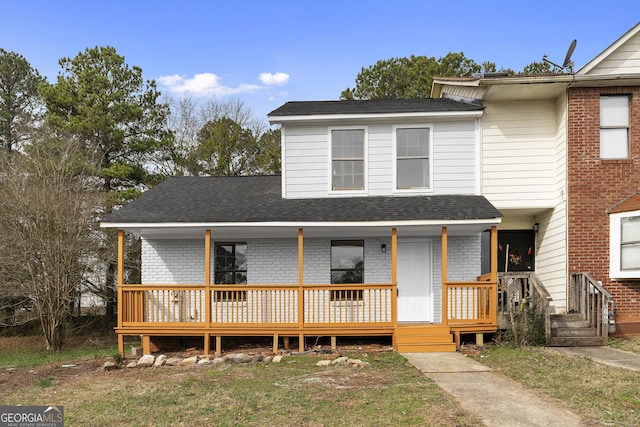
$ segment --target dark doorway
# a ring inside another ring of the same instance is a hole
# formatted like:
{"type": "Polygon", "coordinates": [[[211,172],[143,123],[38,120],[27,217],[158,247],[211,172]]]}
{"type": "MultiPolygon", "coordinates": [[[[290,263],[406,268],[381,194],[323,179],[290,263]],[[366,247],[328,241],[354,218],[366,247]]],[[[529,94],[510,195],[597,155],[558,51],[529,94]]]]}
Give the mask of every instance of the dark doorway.
{"type": "MultiPolygon", "coordinates": [[[[532,230],[498,230],[498,250],[497,254],[498,266],[498,272],[513,271],[535,271],[535,232],[532,230]]],[[[482,234],[482,274],[490,273],[491,257],[495,254],[491,254],[490,243],[490,231],[488,230],[482,234]]]]}

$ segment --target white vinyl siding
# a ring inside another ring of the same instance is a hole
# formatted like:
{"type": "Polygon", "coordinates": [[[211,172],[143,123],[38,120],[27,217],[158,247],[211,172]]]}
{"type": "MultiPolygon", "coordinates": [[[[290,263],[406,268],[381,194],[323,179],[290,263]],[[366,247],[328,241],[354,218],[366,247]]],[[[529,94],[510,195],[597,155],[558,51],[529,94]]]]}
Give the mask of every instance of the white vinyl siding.
{"type": "Polygon", "coordinates": [[[477,121],[467,121],[463,122],[442,122],[433,124],[433,180],[432,189],[434,194],[478,194],[480,161],[479,156],[480,135],[476,130],[477,121]]]}
{"type": "Polygon", "coordinates": [[[602,95],[600,98],[600,159],[627,159],[629,156],[629,123],[630,119],[629,114],[630,107],[629,102],[629,97],[625,95],[602,95]]]}
{"type": "Polygon", "coordinates": [[[284,192],[283,197],[288,198],[323,197],[327,195],[327,189],[330,185],[327,167],[329,163],[329,146],[327,126],[286,126],[283,154],[283,177],[287,181],[283,184],[284,192]]]}
{"type": "Polygon", "coordinates": [[[556,308],[556,312],[562,312],[566,307],[566,292],[568,268],[567,247],[567,217],[566,187],[567,177],[566,158],[567,154],[566,137],[567,133],[566,124],[567,113],[566,102],[566,95],[564,94],[557,98],[555,105],[557,120],[556,142],[555,193],[555,207],[551,210],[547,210],[537,216],[530,224],[536,222],[540,224],[540,230],[536,236],[537,241],[536,266],[536,273],[552,297],[551,305],[556,308]]]}
{"type": "Polygon", "coordinates": [[[406,190],[416,193],[443,194],[479,194],[479,142],[478,120],[468,120],[433,122],[428,123],[407,121],[387,124],[370,124],[366,126],[320,126],[286,125],[283,129],[284,138],[283,157],[283,197],[291,198],[346,197],[356,195],[378,196],[398,194],[394,178],[396,154],[393,144],[395,127],[431,127],[432,157],[431,188],[406,190]],[[331,191],[331,129],[365,129],[365,175],[366,179],[364,191],[331,191]]]}
{"type": "Polygon", "coordinates": [[[554,101],[532,101],[528,102],[511,102],[497,103],[487,102],[483,118],[482,173],[482,192],[498,209],[535,208],[554,208],[556,200],[557,172],[556,122],[554,101]]]}
{"type": "Polygon", "coordinates": [[[632,37],[612,52],[611,52],[598,64],[587,72],[587,74],[607,75],[622,74],[635,74],[640,73],[640,49],[637,48],[640,46],[640,33],[632,37]]]}

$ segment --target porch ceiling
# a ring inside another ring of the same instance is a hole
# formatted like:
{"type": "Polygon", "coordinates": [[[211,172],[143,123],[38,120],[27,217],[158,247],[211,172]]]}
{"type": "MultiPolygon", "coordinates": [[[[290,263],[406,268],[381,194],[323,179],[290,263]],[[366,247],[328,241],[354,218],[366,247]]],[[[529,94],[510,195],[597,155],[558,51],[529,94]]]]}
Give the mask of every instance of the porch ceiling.
{"type": "Polygon", "coordinates": [[[296,238],[299,228],[303,229],[304,237],[325,237],[329,238],[391,236],[391,228],[397,228],[397,237],[440,236],[443,225],[447,227],[449,235],[467,235],[479,233],[500,222],[500,218],[496,218],[490,221],[458,222],[424,224],[393,224],[389,223],[375,224],[355,224],[349,223],[322,225],[308,223],[294,224],[254,224],[236,225],[214,224],[152,224],[121,226],[124,230],[146,238],[167,239],[193,239],[204,238],[205,230],[210,229],[214,240],[227,239],[268,238],[296,238]]]}

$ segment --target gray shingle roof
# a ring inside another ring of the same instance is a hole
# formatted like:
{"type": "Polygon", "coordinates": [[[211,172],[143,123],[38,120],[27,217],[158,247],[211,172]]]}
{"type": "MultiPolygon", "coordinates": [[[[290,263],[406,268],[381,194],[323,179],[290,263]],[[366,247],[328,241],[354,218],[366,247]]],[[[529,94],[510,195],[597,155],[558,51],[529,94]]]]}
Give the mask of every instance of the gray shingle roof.
{"type": "Polygon", "coordinates": [[[245,177],[171,177],[142,195],[127,205],[104,218],[103,222],[114,224],[187,223],[270,222],[337,222],[488,219],[501,217],[501,213],[482,196],[466,195],[447,195],[395,197],[389,196],[300,199],[282,199],[281,194],[281,176],[249,176],[245,177]]]}
{"type": "Polygon", "coordinates": [[[290,101],[268,114],[269,118],[274,118],[286,116],[344,114],[373,114],[396,113],[433,112],[465,112],[483,110],[482,106],[474,105],[442,98],[433,99],[429,98],[419,99],[368,100],[314,101],[290,101]]]}

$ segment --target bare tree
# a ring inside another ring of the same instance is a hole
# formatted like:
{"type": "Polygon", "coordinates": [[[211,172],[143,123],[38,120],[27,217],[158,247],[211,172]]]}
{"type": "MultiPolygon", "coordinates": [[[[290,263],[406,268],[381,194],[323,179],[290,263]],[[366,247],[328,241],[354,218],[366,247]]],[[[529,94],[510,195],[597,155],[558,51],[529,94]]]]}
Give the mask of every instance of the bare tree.
{"type": "Polygon", "coordinates": [[[93,224],[97,221],[98,189],[85,178],[84,169],[88,163],[78,155],[81,151],[72,139],[47,136],[39,139],[27,147],[24,155],[13,156],[7,164],[0,182],[0,231],[3,236],[3,244],[0,248],[0,274],[8,287],[23,295],[29,295],[33,304],[33,308],[39,319],[48,348],[57,351],[63,347],[74,299],[91,261],[96,258],[90,251],[94,246],[93,224]]]}

